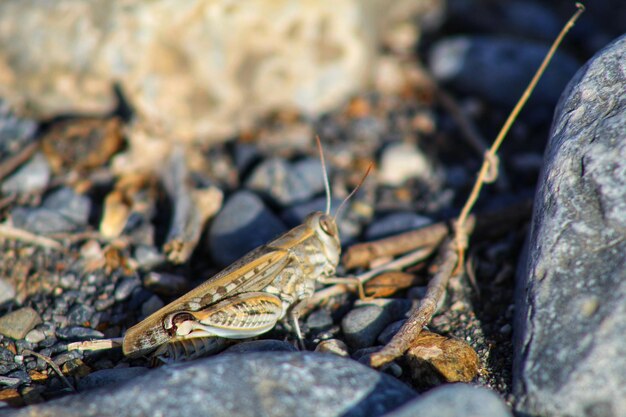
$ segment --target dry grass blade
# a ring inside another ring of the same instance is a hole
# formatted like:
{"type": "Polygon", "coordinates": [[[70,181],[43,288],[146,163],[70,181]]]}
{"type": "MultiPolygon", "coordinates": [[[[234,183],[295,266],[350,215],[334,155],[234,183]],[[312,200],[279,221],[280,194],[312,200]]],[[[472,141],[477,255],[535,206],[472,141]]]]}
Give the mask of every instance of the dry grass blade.
{"type": "Polygon", "coordinates": [[[461,272],[464,264],[464,253],[469,235],[473,227],[468,227],[468,220],[471,210],[479,195],[482,186],[487,182],[493,182],[497,176],[497,169],[494,164],[497,160],[497,152],[511,126],[532,92],[563,38],[584,10],[584,6],[577,2],[577,12],[568,20],[551,47],[539,68],[505,123],[491,147],[485,154],[484,161],[471,193],[455,225],[455,231],[454,242],[450,241],[443,245],[438,263],[439,270],[429,283],[426,295],[416,310],[414,310],[407,321],[393,338],[382,350],[371,355],[369,359],[370,366],[380,367],[403,355],[411,345],[419,336],[422,329],[431,319],[444,295],[449,279],[455,271],[461,272]]]}
{"type": "Polygon", "coordinates": [[[538,69],[516,105],[508,117],[489,150],[485,153],[484,160],[473,188],[463,208],[455,225],[455,237],[459,258],[459,268],[462,268],[464,263],[464,254],[468,238],[465,225],[470,212],[478,198],[481,190],[484,184],[492,182],[496,179],[498,174],[496,164],[498,159],[497,154],[498,150],[511,127],[514,122],[529,98],[567,32],[568,32],[585,9],[581,3],[576,3],[577,11],[568,21],[564,26],[552,45],[538,69]]]}
{"type": "Polygon", "coordinates": [[[64,249],[63,245],[55,240],[42,236],[34,234],[25,230],[16,228],[5,224],[0,224],[0,238],[22,241],[26,243],[42,247],[59,251],[63,251],[64,249]]]}
{"type": "Polygon", "coordinates": [[[64,375],[61,370],[58,366],[51,358],[28,349],[24,349],[22,352],[27,355],[32,355],[37,357],[45,361],[58,375],[63,382],[74,392],[76,392],[76,389],[74,387],[64,375]]]}

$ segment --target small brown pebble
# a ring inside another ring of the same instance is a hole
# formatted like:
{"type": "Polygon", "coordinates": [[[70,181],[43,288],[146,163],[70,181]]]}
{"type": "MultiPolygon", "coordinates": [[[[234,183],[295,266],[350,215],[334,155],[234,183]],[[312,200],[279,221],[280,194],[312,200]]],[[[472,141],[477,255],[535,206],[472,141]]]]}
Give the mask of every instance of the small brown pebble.
{"type": "Polygon", "coordinates": [[[315,347],[315,352],[335,354],[336,355],[345,357],[349,356],[348,348],[346,344],[342,341],[338,339],[329,339],[321,342],[315,347]]]}
{"type": "Polygon", "coordinates": [[[42,320],[38,313],[31,307],[24,307],[0,317],[0,333],[14,339],[23,339],[29,331],[42,322],[42,320]]]}
{"type": "Polygon", "coordinates": [[[67,375],[72,376],[84,377],[92,372],[91,368],[84,363],[81,359],[77,358],[68,361],[63,364],[61,369],[62,369],[63,374],[67,375]]]}
{"type": "Polygon", "coordinates": [[[429,387],[446,382],[471,382],[479,372],[479,359],[477,354],[470,345],[461,340],[443,336],[426,331],[422,331],[419,338],[408,351],[406,356],[412,379],[417,386],[424,387],[429,387]]]}
{"type": "Polygon", "coordinates": [[[19,407],[24,405],[24,402],[19,393],[17,389],[11,388],[0,390],[0,401],[5,403],[12,407],[19,407]]]}
{"type": "Polygon", "coordinates": [[[49,376],[46,372],[42,372],[37,370],[32,369],[28,373],[32,381],[37,382],[39,382],[47,380],[49,376]]]}

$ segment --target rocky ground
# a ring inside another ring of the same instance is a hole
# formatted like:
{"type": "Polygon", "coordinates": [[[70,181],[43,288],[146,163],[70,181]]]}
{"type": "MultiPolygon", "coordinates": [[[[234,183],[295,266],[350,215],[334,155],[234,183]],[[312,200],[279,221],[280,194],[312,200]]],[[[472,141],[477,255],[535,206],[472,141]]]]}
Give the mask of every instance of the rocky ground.
{"type": "MultiPolygon", "coordinates": [[[[199,408],[217,415],[427,415],[508,416],[514,410],[531,415],[583,415],[618,416],[624,412],[624,318],[624,210],[625,50],[623,38],[592,59],[563,93],[574,73],[615,34],[592,18],[575,30],[506,141],[500,153],[500,179],[483,191],[475,212],[507,217],[506,224],[493,219],[471,236],[465,275],[452,278],[445,299],[427,330],[445,337],[426,344],[444,351],[444,365],[422,360],[417,348],[379,373],[357,362],[388,342],[423,296],[434,266],[434,256],[365,286],[376,299],[363,301],[352,293],[339,294],[314,307],[300,320],[308,353],[297,352],[293,332],[283,324],[252,341],[226,346],[215,357],[162,367],[151,358],[126,359],[119,349],[91,352],[66,349],[70,342],[119,337],[130,327],[251,250],[301,222],[309,212],[325,208],[324,187],[314,136],[322,139],[335,207],[354,188],[371,162],[375,167],[338,221],[344,253],[353,245],[448,221],[457,215],[471,188],[484,151],[533,72],[561,20],[557,8],[515,2],[518,12],[477,8],[468,13],[463,2],[456,2],[438,24],[426,31],[417,51],[387,46],[409,76],[401,94],[377,90],[360,93],[331,112],[312,118],[290,110],[278,112],[222,143],[174,150],[162,166],[140,173],[113,173],[111,161],[126,150],[129,135],[137,133],[132,111],[122,106],[113,114],[90,117],[60,117],[42,121],[16,116],[6,103],[0,109],[0,216],[4,221],[0,241],[0,415],[196,415],[199,408]],[[523,23],[524,12],[545,23],[531,27],[523,23]],[[539,189],[531,231],[531,205],[539,177],[539,189]],[[547,165],[541,170],[548,137],[547,165]],[[529,258],[521,256],[527,239],[529,258]]],[[[381,259],[357,268],[339,267],[338,276],[358,275],[389,260],[381,259]]]]}

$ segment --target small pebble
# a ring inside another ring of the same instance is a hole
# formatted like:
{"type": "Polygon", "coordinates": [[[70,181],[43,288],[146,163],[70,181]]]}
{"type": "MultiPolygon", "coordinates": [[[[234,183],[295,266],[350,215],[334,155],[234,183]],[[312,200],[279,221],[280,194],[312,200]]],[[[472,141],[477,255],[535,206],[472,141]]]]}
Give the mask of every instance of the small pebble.
{"type": "Polygon", "coordinates": [[[500,333],[504,335],[508,335],[511,334],[512,330],[512,325],[507,323],[500,328],[500,333]]]}
{"type": "Polygon", "coordinates": [[[328,353],[340,356],[348,357],[349,353],[347,345],[342,340],[338,339],[331,339],[322,341],[316,346],[315,351],[316,352],[324,353],[328,353]]]}
{"type": "Polygon", "coordinates": [[[120,281],[115,288],[114,296],[115,300],[120,301],[126,300],[131,294],[134,289],[141,285],[141,282],[138,277],[134,276],[129,278],[125,278],[120,281]]]}
{"type": "Polygon", "coordinates": [[[46,336],[42,330],[38,329],[33,329],[26,334],[25,339],[27,341],[31,343],[36,344],[44,340],[45,340],[46,336]]]}
{"type": "Polygon", "coordinates": [[[42,322],[40,315],[32,307],[24,307],[0,317],[0,334],[16,339],[23,339],[29,331],[42,322]]]}
{"type": "Polygon", "coordinates": [[[140,245],[135,248],[134,253],[134,258],[137,263],[139,268],[145,270],[150,270],[159,265],[165,262],[165,257],[157,248],[153,246],[140,245]]]}
{"type": "Polygon", "coordinates": [[[0,305],[14,298],[16,293],[15,288],[8,280],[3,277],[0,277],[0,305]]]}
{"type": "Polygon", "coordinates": [[[0,189],[5,194],[17,193],[18,194],[32,194],[41,192],[47,187],[51,174],[50,166],[46,158],[41,152],[37,152],[32,158],[20,167],[12,174],[2,182],[0,189]]]}
{"type": "Polygon", "coordinates": [[[306,326],[311,330],[325,330],[329,328],[333,325],[333,320],[330,312],[324,309],[319,309],[309,314],[306,320],[306,326]]]}
{"type": "Polygon", "coordinates": [[[386,147],[383,151],[381,158],[379,177],[381,183],[390,186],[400,186],[406,181],[411,178],[417,178],[426,182],[432,177],[434,170],[428,159],[415,145],[408,143],[396,143],[386,147]]]}
{"type": "Polygon", "coordinates": [[[64,340],[80,339],[95,338],[102,338],[104,337],[103,333],[94,329],[80,326],[73,326],[57,329],[56,334],[59,339],[64,340]]]}
{"type": "Polygon", "coordinates": [[[83,304],[79,304],[73,306],[68,312],[67,316],[69,324],[76,325],[85,325],[85,323],[89,323],[95,311],[93,307],[83,304]]]}
{"type": "Polygon", "coordinates": [[[276,203],[284,207],[308,200],[316,194],[324,191],[323,175],[320,160],[311,158],[307,158],[292,164],[281,158],[270,158],[258,165],[246,183],[247,188],[271,197],[276,203]]]}

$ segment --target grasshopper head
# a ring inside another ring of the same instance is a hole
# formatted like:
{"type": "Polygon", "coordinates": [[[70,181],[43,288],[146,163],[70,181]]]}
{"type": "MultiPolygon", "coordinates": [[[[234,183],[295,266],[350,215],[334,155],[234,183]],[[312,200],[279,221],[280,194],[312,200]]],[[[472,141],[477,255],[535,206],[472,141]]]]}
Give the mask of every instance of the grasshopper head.
{"type": "Polygon", "coordinates": [[[316,236],[322,244],[322,250],[325,257],[332,266],[332,274],[338,264],[341,252],[341,246],[337,224],[334,218],[328,214],[321,212],[314,212],[307,217],[304,223],[314,231],[316,236]]]}

